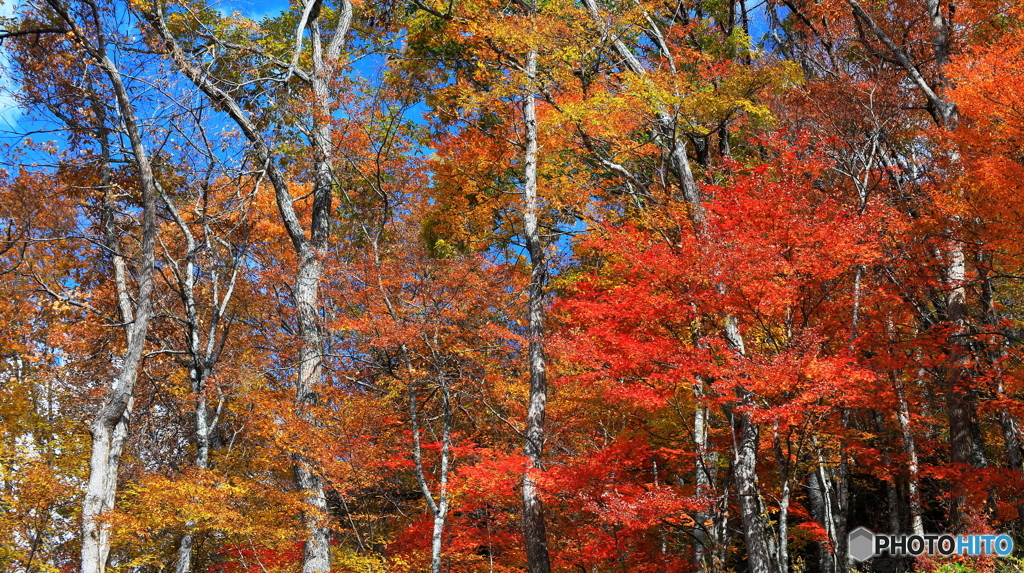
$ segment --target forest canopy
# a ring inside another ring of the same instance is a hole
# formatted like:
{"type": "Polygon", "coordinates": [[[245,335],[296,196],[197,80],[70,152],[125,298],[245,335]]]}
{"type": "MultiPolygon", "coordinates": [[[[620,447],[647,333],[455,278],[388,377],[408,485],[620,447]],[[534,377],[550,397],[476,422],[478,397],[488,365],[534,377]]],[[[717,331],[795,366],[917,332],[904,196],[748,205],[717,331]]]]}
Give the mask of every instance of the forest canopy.
{"type": "Polygon", "coordinates": [[[0,569],[14,573],[633,572],[1021,571],[1024,561],[1011,556],[882,555],[863,563],[851,560],[850,534],[860,527],[884,534],[1004,534],[1024,547],[1024,35],[1024,5],[1014,0],[388,0],[293,0],[285,7],[179,0],[20,0],[0,5],[0,441],[0,569]]]}

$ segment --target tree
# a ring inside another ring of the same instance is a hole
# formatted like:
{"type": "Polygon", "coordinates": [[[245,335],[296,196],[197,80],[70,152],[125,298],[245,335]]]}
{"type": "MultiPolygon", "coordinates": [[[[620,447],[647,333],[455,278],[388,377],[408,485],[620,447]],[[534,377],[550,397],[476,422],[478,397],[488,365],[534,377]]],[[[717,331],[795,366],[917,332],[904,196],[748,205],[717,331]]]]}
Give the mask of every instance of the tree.
{"type": "MultiPolygon", "coordinates": [[[[130,158],[136,170],[141,199],[139,263],[136,287],[130,285],[127,264],[120,238],[108,230],[107,247],[113,255],[113,279],[118,301],[118,314],[125,331],[126,345],[119,369],[103,405],[96,414],[90,429],[92,440],[89,479],[82,508],[82,570],[89,573],[105,571],[110,546],[108,529],[100,514],[113,508],[116,492],[118,467],[127,435],[132,410],[133,394],[145,347],[146,338],[153,312],[152,306],[156,242],[156,182],[150,158],[132,98],[108,49],[110,32],[108,19],[110,7],[95,5],[72,5],[54,1],[47,4],[54,18],[66,28],[76,50],[95,65],[111,89],[118,122],[123,126],[131,147],[130,158]]],[[[106,101],[95,90],[85,94],[93,106],[95,135],[101,147],[100,189],[109,196],[111,192],[109,126],[105,110],[106,101]]],[[[112,225],[113,210],[108,207],[107,229],[112,225]]]]}
{"type": "Polygon", "coordinates": [[[672,451],[658,458],[658,479],[671,484],[673,471],[689,477],[675,482],[692,484],[678,494],[690,502],[685,511],[708,510],[708,493],[696,475],[716,472],[697,457],[680,459],[677,451],[692,451],[696,441],[707,439],[692,428],[693,411],[713,405],[721,408],[729,425],[711,432],[733,448],[732,467],[737,497],[750,496],[748,510],[738,498],[748,560],[761,559],[763,567],[787,568],[788,504],[811,438],[826,439],[825,420],[835,424],[837,410],[857,404],[855,396],[836,397],[835,389],[847,381],[870,385],[871,373],[848,363],[848,329],[841,317],[852,301],[845,297],[825,302],[857,264],[877,255],[868,224],[852,207],[826,199],[804,183],[822,168],[814,159],[783,151],[777,162],[731,173],[729,186],[714,189],[704,206],[709,236],[690,231],[690,210],[675,205],[626,223],[607,225],[582,247],[600,256],[597,268],[570,286],[572,295],[561,306],[573,357],[583,369],[577,376],[602,388],[608,401],[638,412],[639,436],[658,437],[648,447],[651,452],[672,451]],[[779,469],[770,477],[776,490],[778,531],[750,521],[763,513],[765,479],[754,482],[761,453],[774,452],[779,469]],[[748,332],[743,354],[735,351],[725,329],[708,329],[724,316],[735,316],[736,326],[748,332]],[[844,237],[827,252],[819,248],[828,237],[844,237]],[[707,394],[693,393],[694,380],[707,382],[707,394]],[[770,426],[773,440],[766,448],[761,437],[770,426]],[[693,260],[717,261],[712,265],[692,265],[693,260]]]}
{"type": "MultiPolygon", "coordinates": [[[[278,65],[285,84],[295,75],[308,85],[312,99],[307,135],[314,162],[313,203],[308,233],[296,214],[288,183],[265,133],[231,93],[189,58],[168,26],[165,10],[159,3],[143,15],[181,72],[214,102],[223,108],[253,146],[257,159],[262,165],[273,188],[282,220],[294,249],[298,267],[295,278],[294,295],[302,346],[297,359],[296,404],[300,410],[317,402],[316,388],[322,377],[323,348],[322,329],[318,317],[319,285],[323,271],[322,257],[328,243],[332,199],[336,182],[332,161],[332,110],[327,87],[339,65],[346,36],[352,20],[352,5],[346,1],[341,4],[325,50],[319,2],[312,1],[305,4],[295,34],[295,48],[286,67],[273,58],[270,65],[278,65]],[[299,67],[304,38],[308,29],[312,48],[312,70],[307,72],[299,67]]],[[[325,522],[327,503],[321,478],[300,456],[296,460],[296,479],[310,507],[305,518],[308,530],[304,551],[303,572],[329,571],[329,534],[325,522]]]]}

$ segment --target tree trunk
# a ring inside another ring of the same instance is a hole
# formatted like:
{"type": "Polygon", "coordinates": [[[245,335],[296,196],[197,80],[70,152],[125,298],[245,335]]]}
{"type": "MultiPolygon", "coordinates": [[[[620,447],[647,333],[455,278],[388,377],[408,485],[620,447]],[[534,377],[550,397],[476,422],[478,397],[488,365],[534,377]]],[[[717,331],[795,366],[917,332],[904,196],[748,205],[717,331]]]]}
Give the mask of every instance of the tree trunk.
{"type": "MultiPolygon", "coordinates": [[[[185,309],[186,337],[186,350],[190,358],[189,377],[196,402],[194,410],[196,458],[197,467],[204,470],[208,468],[210,427],[205,395],[206,371],[200,348],[201,342],[198,312],[194,293],[196,244],[194,236],[179,215],[176,207],[161,187],[161,197],[186,241],[187,247],[184,272],[179,272],[172,263],[172,270],[178,282],[179,294],[185,309]]],[[[179,542],[175,566],[175,573],[188,573],[191,569],[192,550],[194,545],[193,522],[186,522],[186,530],[179,542]]]]}
{"type": "Polygon", "coordinates": [[[919,464],[914,436],[911,428],[909,411],[902,387],[897,386],[897,392],[898,404],[897,417],[901,431],[904,444],[904,449],[908,457],[907,467],[908,497],[912,533],[916,535],[923,535],[922,505],[919,488],[919,464]]]}
{"type": "MultiPolygon", "coordinates": [[[[192,377],[193,391],[197,394],[194,415],[195,422],[196,466],[203,471],[209,467],[210,431],[206,399],[203,394],[205,390],[205,380],[201,373],[193,367],[190,373],[192,377]]],[[[186,531],[180,539],[175,564],[175,573],[189,573],[192,569],[192,551],[194,544],[194,534],[191,530],[196,524],[189,520],[186,524],[186,531]]]]}
{"type": "MultiPolygon", "coordinates": [[[[834,521],[831,514],[831,508],[827,486],[821,475],[821,467],[817,463],[814,471],[809,474],[807,479],[808,493],[808,498],[812,515],[827,533],[830,539],[834,538],[832,525],[834,521]]],[[[818,570],[822,573],[835,573],[835,555],[830,543],[826,542],[817,542],[818,554],[818,570]]]]}
{"type": "Polygon", "coordinates": [[[849,562],[846,537],[848,504],[848,467],[841,459],[838,465],[838,476],[834,476],[827,463],[824,452],[814,439],[816,454],[815,470],[809,478],[809,495],[815,519],[819,522],[828,535],[829,543],[819,545],[819,567],[823,572],[842,573],[849,571],[849,562]]]}
{"type": "MultiPolygon", "coordinates": [[[[697,465],[695,472],[696,476],[696,493],[699,498],[714,499],[716,494],[715,473],[717,462],[717,453],[708,447],[709,411],[704,402],[704,382],[700,377],[696,377],[693,386],[695,402],[694,427],[695,456],[697,465]]],[[[713,509],[707,512],[701,511],[694,513],[694,518],[698,525],[694,532],[695,540],[695,566],[702,571],[715,571],[717,565],[714,561],[715,548],[720,544],[717,524],[722,518],[713,509]],[[710,520],[713,524],[706,530],[706,524],[710,520]]]]}
{"type": "MultiPolygon", "coordinates": [[[[426,472],[423,460],[420,435],[418,399],[416,390],[417,382],[412,377],[408,380],[409,406],[413,444],[413,455],[416,478],[433,519],[431,538],[431,573],[441,573],[443,550],[443,536],[450,505],[450,496],[448,486],[451,463],[452,432],[451,392],[446,376],[440,370],[440,360],[436,360],[437,372],[442,409],[442,437],[439,481],[436,499],[431,491],[426,479],[426,472]]],[[[412,367],[405,347],[403,345],[402,353],[411,375],[412,367]]]]}
{"type": "MultiPolygon", "coordinates": [[[[300,267],[296,280],[295,295],[301,344],[296,404],[303,416],[313,423],[312,415],[304,408],[318,403],[316,388],[323,378],[323,337],[318,318],[319,304],[319,285],[323,272],[322,254],[328,246],[331,209],[335,183],[332,162],[333,144],[332,113],[329,94],[329,85],[352,18],[352,5],[346,1],[341,4],[335,36],[324,54],[321,38],[319,11],[307,24],[311,37],[313,72],[310,79],[315,111],[312,115],[313,128],[310,135],[315,166],[313,201],[308,248],[300,256],[300,267]]],[[[298,485],[311,509],[303,514],[308,537],[304,545],[303,573],[320,573],[330,571],[329,532],[327,525],[327,502],[322,480],[304,457],[298,456],[295,471],[298,485]]],[[[318,4],[318,0],[306,0],[306,14],[310,13],[318,4]]],[[[297,42],[293,64],[298,61],[300,50],[297,42]]],[[[297,31],[297,39],[304,33],[301,21],[297,31]]]]}
{"type": "MultiPolygon", "coordinates": [[[[752,573],[765,573],[775,570],[772,560],[773,550],[761,510],[762,505],[756,478],[756,463],[759,428],[746,412],[739,416],[740,441],[735,453],[733,471],[750,564],[752,573]]],[[[709,233],[699,189],[692,172],[685,145],[681,140],[676,120],[673,114],[664,108],[656,110],[657,125],[654,136],[667,155],[669,167],[679,184],[682,197],[676,197],[686,203],[691,221],[698,235],[706,238],[709,233]]],[[[595,22],[611,39],[612,45],[630,71],[643,80],[649,80],[647,72],[636,56],[612,31],[608,30],[594,0],[581,0],[595,22]]],[[[744,343],[735,316],[726,316],[724,327],[724,335],[732,350],[741,356],[745,355],[744,343]]],[[[740,388],[738,392],[742,403],[747,406],[752,403],[752,397],[746,389],[740,388]]],[[[724,293],[725,285],[718,285],[719,291],[724,293]]]]}
{"type": "MultiPolygon", "coordinates": [[[[313,424],[313,417],[308,408],[319,404],[316,389],[322,379],[322,337],[317,313],[319,294],[319,282],[322,275],[323,265],[318,253],[313,253],[312,247],[309,254],[301,260],[295,287],[295,302],[297,309],[300,343],[296,405],[302,418],[313,424]]],[[[330,571],[329,550],[329,531],[326,525],[327,515],[327,502],[322,480],[315,472],[305,456],[296,455],[295,475],[297,484],[301,491],[308,509],[303,512],[302,518],[307,530],[307,538],[304,543],[303,573],[317,573],[330,571]]]]}
{"type": "MultiPolygon", "coordinates": [[[[764,521],[764,513],[756,471],[759,439],[759,427],[746,409],[753,405],[753,394],[745,388],[739,387],[736,392],[744,411],[739,414],[739,442],[736,448],[733,471],[745,541],[751,573],[759,573],[777,570],[778,563],[774,563],[775,552],[768,528],[764,521]]],[[[742,357],[746,355],[745,346],[736,318],[728,315],[724,322],[724,333],[727,343],[738,356],[742,357]]],[[[719,291],[724,290],[724,286],[719,284],[719,291]]]]}
{"type": "MultiPolygon", "coordinates": [[[[161,198],[186,243],[186,252],[181,260],[173,260],[167,252],[169,270],[174,276],[185,313],[185,350],[189,358],[189,379],[194,398],[195,464],[201,470],[209,469],[212,435],[217,425],[223,404],[222,398],[211,414],[207,396],[210,382],[224,345],[228,330],[220,328],[233,295],[240,263],[246,249],[227,249],[231,254],[231,262],[226,271],[227,277],[226,288],[221,292],[221,276],[220,264],[211,269],[211,299],[207,325],[202,324],[195,291],[197,271],[196,264],[200,251],[213,252],[215,248],[211,239],[212,230],[207,220],[206,194],[209,190],[204,188],[203,207],[196,207],[203,220],[204,241],[200,244],[190,228],[180,215],[177,207],[162,187],[157,185],[161,198]],[[203,342],[204,329],[206,337],[205,346],[203,342]]],[[[192,569],[192,551],[195,539],[192,529],[196,523],[188,520],[185,532],[179,542],[174,573],[189,573],[192,569]]]]}
{"type": "MultiPolygon", "coordinates": [[[[945,389],[950,438],[951,462],[958,464],[976,466],[983,462],[979,445],[974,438],[972,391],[964,383],[968,373],[969,351],[966,338],[969,334],[965,281],[965,260],[962,243],[956,239],[956,230],[950,232],[951,237],[946,252],[945,281],[949,290],[946,297],[947,320],[951,323],[952,331],[947,341],[949,364],[946,370],[945,389]]],[[[904,70],[928,102],[928,107],[936,125],[941,128],[955,128],[958,122],[958,113],[955,103],[947,99],[942,92],[947,83],[943,67],[949,63],[950,21],[943,15],[940,0],[926,0],[928,18],[933,34],[933,63],[937,71],[934,81],[929,82],[904,50],[881,28],[857,0],[847,0],[854,13],[886,48],[894,61],[904,70]]],[[[954,531],[961,529],[967,524],[964,513],[965,495],[960,486],[954,484],[950,515],[954,531]]],[[[953,164],[959,162],[959,153],[954,150],[949,157],[953,164]]]]}
{"type": "Polygon", "coordinates": [[[538,55],[534,48],[526,54],[526,79],[529,83],[524,102],[525,133],[524,232],[530,260],[531,274],[528,290],[529,368],[529,394],[524,451],[527,461],[522,480],[523,513],[522,527],[526,548],[528,573],[549,573],[550,569],[544,507],[536,484],[535,473],[541,469],[545,432],[544,426],[547,395],[544,338],[544,298],[547,276],[544,246],[539,229],[539,214],[537,173],[538,145],[535,87],[538,55]]]}
{"type": "MultiPolygon", "coordinates": [[[[969,355],[966,338],[968,334],[965,279],[965,259],[962,243],[952,240],[946,253],[948,258],[946,280],[948,291],[946,298],[947,319],[951,324],[952,330],[948,338],[949,360],[946,376],[946,395],[952,463],[964,466],[973,466],[975,449],[972,427],[971,391],[963,386],[969,355]]],[[[960,485],[953,484],[953,496],[950,515],[954,531],[960,531],[968,524],[965,512],[965,493],[960,485]]]]}
{"type": "Polygon", "coordinates": [[[788,573],[789,558],[788,553],[788,511],[791,497],[790,480],[790,461],[788,448],[783,448],[782,441],[778,431],[777,421],[773,434],[773,445],[776,455],[778,472],[781,483],[781,493],[779,501],[779,511],[777,519],[778,525],[778,573],[788,573]]]}
{"type": "MultiPolygon", "coordinates": [[[[757,483],[756,464],[759,440],[759,428],[746,412],[739,414],[739,439],[733,465],[733,471],[745,542],[750,573],[774,573],[777,569],[771,558],[769,534],[763,519],[759,488],[757,483]]],[[[750,401],[749,395],[744,395],[742,405],[749,405],[750,401]]]]}
{"type": "MultiPolygon", "coordinates": [[[[837,573],[846,573],[850,571],[851,561],[849,557],[848,544],[849,487],[850,481],[850,474],[848,444],[845,435],[840,443],[839,456],[838,476],[834,478],[835,504],[833,511],[834,525],[836,537],[833,541],[836,553],[836,567],[837,573]]],[[[845,430],[850,427],[850,410],[843,408],[841,415],[842,426],[845,430]]]]}

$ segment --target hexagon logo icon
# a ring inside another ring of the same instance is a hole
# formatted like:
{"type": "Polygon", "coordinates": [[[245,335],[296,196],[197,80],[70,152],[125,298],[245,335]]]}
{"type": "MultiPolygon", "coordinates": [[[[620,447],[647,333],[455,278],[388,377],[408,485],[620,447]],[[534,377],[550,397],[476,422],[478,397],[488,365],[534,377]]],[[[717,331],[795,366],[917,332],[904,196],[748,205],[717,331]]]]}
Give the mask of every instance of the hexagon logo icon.
{"type": "Polygon", "coordinates": [[[874,533],[864,527],[858,527],[850,532],[848,536],[848,545],[850,557],[858,561],[864,561],[870,558],[874,555],[874,533]]]}

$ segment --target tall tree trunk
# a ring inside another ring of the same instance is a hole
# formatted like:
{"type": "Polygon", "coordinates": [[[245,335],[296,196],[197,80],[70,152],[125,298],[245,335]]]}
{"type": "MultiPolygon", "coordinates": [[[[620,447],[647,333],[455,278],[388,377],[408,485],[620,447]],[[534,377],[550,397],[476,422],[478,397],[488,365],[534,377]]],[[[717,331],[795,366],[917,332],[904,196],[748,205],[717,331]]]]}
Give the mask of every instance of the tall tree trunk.
{"type": "Polygon", "coordinates": [[[524,233],[530,260],[531,274],[528,288],[529,372],[529,394],[524,451],[527,461],[522,480],[523,513],[522,527],[526,548],[528,573],[549,573],[550,567],[544,508],[534,474],[541,469],[545,434],[544,424],[547,398],[544,317],[544,297],[547,279],[546,263],[543,240],[540,234],[537,170],[538,154],[538,141],[535,86],[538,56],[536,49],[530,49],[526,56],[526,79],[528,86],[524,101],[525,134],[524,233]]]}
{"type": "MultiPolygon", "coordinates": [[[[704,382],[701,377],[696,377],[693,386],[695,402],[694,423],[694,433],[696,468],[696,492],[698,497],[710,500],[716,498],[715,474],[717,463],[717,453],[708,446],[709,411],[705,403],[704,382]]],[[[695,512],[694,519],[699,524],[694,533],[696,545],[695,550],[695,566],[702,571],[715,571],[718,565],[714,561],[715,549],[720,543],[717,524],[722,518],[712,506],[710,511],[695,512]],[[709,520],[713,523],[709,528],[705,525],[709,520]]]]}
{"type": "MultiPolygon", "coordinates": [[[[174,204],[160,187],[160,196],[186,241],[185,270],[179,273],[172,263],[172,270],[178,282],[179,294],[185,309],[186,337],[186,350],[190,359],[189,378],[196,401],[194,410],[196,458],[196,466],[201,469],[207,469],[209,454],[209,427],[205,396],[205,369],[201,359],[199,321],[194,293],[195,277],[194,261],[196,254],[196,241],[189,228],[180,217],[174,204]]],[[[188,573],[191,569],[191,561],[194,536],[191,530],[195,525],[190,520],[186,525],[186,530],[179,542],[175,566],[175,573],[188,573]]]]}
{"type": "MultiPolygon", "coordinates": [[[[190,369],[190,379],[195,397],[194,410],[193,414],[195,425],[196,467],[203,471],[209,468],[209,456],[211,444],[211,434],[217,422],[216,416],[211,420],[206,394],[208,377],[205,369],[202,365],[194,364],[190,369]]],[[[189,573],[192,569],[192,555],[195,539],[192,529],[196,524],[189,520],[186,524],[186,531],[182,536],[179,542],[175,563],[175,573],[189,573]]],[[[198,336],[194,339],[198,343],[198,336]]]]}
{"type": "Polygon", "coordinates": [[[779,500],[779,511],[777,519],[778,527],[778,573],[788,573],[789,558],[788,553],[788,511],[791,497],[790,478],[790,469],[789,448],[783,448],[782,440],[778,432],[778,423],[776,422],[773,434],[773,447],[776,455],[779,477],[781,484],[781,494],[779,500]]]}
{"type": "MultiPolygon", "coordinates": [[[[769,534],[763,518],[759,487],[757,481],[756,465],[759,443],[759,427],[746,412],[738,415],[739,437],[733,464],[733,471],[747,555],[748,569],[750,573],[773,573],[778,570],[771,558],[769,534]]],[[[745,391],[741,404],[748,407],[751,402],[750,397],[745,391]]]]}
{"type": "MultiPolygon", "coordinates": [[[[747,388],[739,387],[736,392],[743,410],[738,417],[739,440],[736,444],[733,465],[733,473],[748,559],[750,573],[764,573],[777,571],[777,564],[772,562],[775,554],[772,548],[773,544],[770,539],[770,533],[766,524],[757,476],[757,459],[759,447],[760,427],[752,418],[748,409],[754,405],[754,395],[747,388]]],[[[725,338],[732,350],[740,357],[746,357],[745,345],[736,318],[732,316],[726,316],[724,326],[725,338]]]]}
{"type": "MultiPolygon", "coordinates": [[[[946,376],[946,394],[952,462],[966,466],[973,465],[975,447],[972,428],[972,394],[965,384],[970,353],[966,338],[968,334],[965,277],[966,268],[963,246],[959,241],[951,240],[946,255],[948,259],[946,280],[948,291],[946,298],[947,319],[951,324],[952,330],[948,338],[949,360],[946,376]]],[[[961,531],[967,524],[965,510],[965,495],[960,486],[955,484],[950,516],[954,530],[961,531]]]]}
{"type": "MultiPolygon", "coordinates": [[[[309,136],[312,144],[315,169],[312,211],[308,247],[300,256],[300,267],[296,278],[295,297],[301,346],[299,357],[299,376],[295,402],[301,414],[311,423],[315,423],[306,407],[318,404],[316,388],[322,381],[324,344],[319,317],[319,284],[323,274],[322,256],[329,244],[329,230],[335,182],[332,163],[333,145],[332,112],[330,104],[329,86],[352,19],[352,4],[346,1],[341,3],[335,35],[325,53],[322,45],[319,0],[306,0],[305,14],[314,16],[306,23],[310,33],[313,68],[310,80],[315,111],[312,115],[312,131],[309,136]]],[[[308,536],[304,546],[303,573],[320,573],[330,571],[329,530],[327,526],[327,501],[323,482],[304,457],[298,456],[295,470],[298,486],[304,493],[305,501],[311,509],[303,514],[308,536]]],[[[297,43],[292,66],[300,56],[299,41],[303,32],[301,22],[297,32],[297,43]]]]}
{"type": "Polygon", "coordinates": [[[911,428],[909,411],[902,387],[897,385],[897,394],[898,402],[897,416],[904,444],[904,450],[908,457],[907,467],[908,499],[912,533],[916,535],[923,535],[922,505],[919,488],[919,464],[915,440],[911,428]]]}
{"type": "MultiPolygon", "coordinates": [[[[734,455],[733,474],[751,573],[759,573],[777,570],[775,546],[764,517],[766,513],[764,509],[757,477],[757,461],[760,433],[759,425],[751,417],[749,410],[754,404],[754,394],[742,386],[736,390],[743,411],[738,415],[739,438],[734,455]]],[[[745,345],[739,329],[738,322],[734,316],[726,316],[724,323],[725,338],[732,350],[740,357],[746,357],[745,345]]],[[[725,286],[719,285],[719,291],[725,286]]]]}
{"type": "MultiPolygon", "coordinates": [[[[738,418],[739,442],[734,453],[733,475],[736,486],[751,570],[755,573],[774,571],[772,543],[762,516],[762,503],[756,477],[756,463],[759,428],[746,411],[733,418],[738,418]]],[[[691,221],[698,235],[707,239],[709,234],[704,207],[678,127],[675,117],[665,106],[656,110],[657,125],[654,136],[667,155],[669,168],[679,184],[681,197],[676,197],[686,203],[691,221]]],[[[627,69],[644,81],[650,81],[647,71],[636,56],[614,32],[609,30],[594,0],[582,0],[592,19],[611,39],[612,46],[622,59],[627,69]]],[[[724,327],[724,335],[732,350],[740,356],[745,355],[744,343],[735,316],[726,316],[724,327]]],[[[752,394],[741,387],[737,392],[744,407],[753,403],[752,394]]],[[[725,285],[718,285],[719,291],[724,293],[725,285]]],[[[648,22],[656,31],[656,23],[648,22]]]]}
{"type": "MultiPolygon", "coordinates": [[[[815,470],[808,475],[807,480],[808,498],[812,515],[817,522],[826,532],[830,540],[834,538],[834,522],[831,513],[830,495],[827,484],[821,475],[821,467],[819,461],[815,465],[815,470]]],[[[831,542],[817,542],[818,554],[818,570],[822,573],[835,573],[835,555],[831,542]]]]}
{"type": "MultiPolygon", "coordinates": [[[[831,573],[844,573],[849,571],[849,562],[846,537],[848,505],[848,486],[849,472],[848,467],[843,461],[844,451],[841,445],[839,464],[827,462],[824,450],[818,443],[816,438],[812,438],[816,454],[815,469],[808,479],[808,490],[814,516],[828,536],[830,542],[819,544],[819,567],[821,571],[831,573]],[[829,468],[838,465],[838,476],[829,468]]],[[[848,423],[844,416],[844,426],[848,423]]]]}
{"type": "MultiPolygon", "coordinates": [[[[838,476],[834,478],[835,503],[833,511],[834,525],[836,537],[833,541],[836,553],[836,567],[837,573],[846,573],[850,571],[850,561],[848,547],[848,530],[850,471],[848,445],[845,435],[840,443],[839,454],[838,476]]],[[[841,413],[841,421],[844,429],[848,429],[850,425],[850,409],[843,409],[841,413]]]]}
{"type": "MultiPolygon", "coordinates": [[[[944,278],[948,289],[946,300],[947,320],[951,323],[952,330],[947,340],[949,360],[945,378],[945,389],[950,441],[951,459],[953,463],[976,466],[983,463],[980,447],[974,437],[973,396],[967,380],[969,374],[967,364],[970,360],[967,338],[969,332],[965,280],[965,260],[962,241],[957,240],[955,229],[950,231],[950,239],[945,253],[946,265],[944,278]]],[[[927,15],[933,34],[933,64],[937,70],[935,78],[929,83],[907,52],[894,42],[857,0],[847,0],[854,13],[886,48],[893,61],[901,67],[928,102],[928,108],[936,125],[941,128],[955,128],[958,122],[958,113],[955,103],[944,97],[943,90],[947,83],[944,68],[950,61],[950,20],[943,14],[940,0],[926,0],[927,15]]],[[[950,514],[953,528],[959,529],[967,525],[964,511],[965,495],[955,484],[950,514]]],[[[959,154],[954,150],[950,156],[951,163],[959,162],[959,154]]]]}
{"type": "MultiPolygon", "coordinates": [[[[316,389],[322,378],[323,343],[318,316],[319,283],[323,270],[323,264],[318,253],[312,249],[301,261],[295,287],[295,300],[298,318],[300,343],[296,405],[302,418],[314,424],[312,413],[309,408],[318,404],[318,395],[316,389]]],[[[327,501],[321,478],[314,470],[305,456],[296,455],[295,476],[307,507],[303,514],[303,521],[307,530],[307,538],[304,543],[303,573],[316,573],[329,571],[329,531],[326,525],[327,513],[327,501]]]]}
{"type": "Polygon", "coordinates": [[[432,551],[431,565],[433,573],[441,573],[443,542],[443,536],[450,503],[448,488],[452,438],[451,433],[452,425],[451,394],[445,376],[440,373],[439,378],[442,402],[442,441],[437,510],[434,515],[431,545],[432,551]]]}
{"type": "MultiPolygon", "coordinates": [[[[209,468],[212,435],[218,423],[223,404],[223,397],[211,413],[207,397],[211,379],[225,342],[227,330],[220,327],[233,295],[239,268],[245,249],[238,250],[230,249],[232,260],[226,271],[227,282],[222,293],[221,286],[222,270],[211,270],[211,306],[205,327],[202,323],[195,291],[197,271],[196,261],[202,251],[213,252],[215,248],[211,239],[212,230],[208,224],[206,200],[208,189],[204,189],[203,206],[197,209],[203,220],[204,240],[201,244],[180,214],[177,207],[159,183],[157,188],[169,214],[185,240],[186,251],[182,259],[177,261],[165,250],[168,266],[176,281],[185,314],[185,350],[189,358],[189,378],[195,399],[193,412],[196,467],[203,471],[209,468]],[[205,346],[203,342],[204,329],[206,337],[205,346]]],[[[188,520],[185,532],[180,539],[175,564],[175,573],[189,573],[192,569],[192,554],[195,538],[192,529],[196,523],[188,520]]]]}

